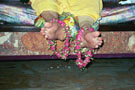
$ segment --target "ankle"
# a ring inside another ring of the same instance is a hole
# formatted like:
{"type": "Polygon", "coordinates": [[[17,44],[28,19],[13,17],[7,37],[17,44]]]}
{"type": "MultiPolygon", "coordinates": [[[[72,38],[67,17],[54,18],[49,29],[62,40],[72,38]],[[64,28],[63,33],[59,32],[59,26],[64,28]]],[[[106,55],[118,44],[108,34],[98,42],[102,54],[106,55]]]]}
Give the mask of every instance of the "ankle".
{"type": "Polygon", "coordinates": [[[80,28],[91,28],[92,26],[93,25],[89,22],[85,21],[85,22],[80,23],[80,28]]]}
{"type": "Polygon", "coordinates": [[[65,40],[65,31],[64,33],[63,28],[62,28],[56,31],[56,33],[57,39],[62,41],[65,40]]]}
{"type": "Polygon", "coordinates": [[[43,11],[41,14],[41,16],[46,20],[44,21],[49,22],[54,18],[58,19],[58,14],[56,12],[50,11],[43,11]]]}

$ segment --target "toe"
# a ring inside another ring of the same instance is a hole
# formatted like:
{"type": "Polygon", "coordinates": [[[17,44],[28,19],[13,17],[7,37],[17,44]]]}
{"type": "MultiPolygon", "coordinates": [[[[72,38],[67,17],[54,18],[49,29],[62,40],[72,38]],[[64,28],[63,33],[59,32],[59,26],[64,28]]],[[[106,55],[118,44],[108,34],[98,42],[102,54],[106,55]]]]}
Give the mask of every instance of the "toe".
{"type": "Polygon", "coordinates": [[[45,35],[45,28],[42,28],[40,32],[41,32],[42,35],[45,35]]]}
{"type": "Polygon", "coordinates": [[[45,37],[48,41],[48,35],[45,35],[45,37]]]}
{"type": "Polygon", "coordinates": [[[98,37],[98,40],[100,41],[104,40],[100,37],[98,37]]]}
{"type": "Polygon", "coordinates": [[[95,48],[99,48],[102,44],[102,39],[97,37],[98,38],[94,38],[96,39],[94,43],[96,44],[94,44],[95,48]]]}
{"type": "Polygon", "coordinates": [[[100,42],[97,44],[100,46],[103,44],[100,42]]]}
{"type": "Polygon", "coordinates": [[[102,44],[102,38],[98,38],[98,45],[101,46],[102,44]]]}
{"type": "Polygon", "coordinates": [[[96,45],[95,48],[98,48],[100,46],[96,45]]]}
{"type": "Polygon", "coordinates": [[[93,35],[96,37],[98,37],[101,33],[97,31],[92,33],[94,34],[93,35]]]}

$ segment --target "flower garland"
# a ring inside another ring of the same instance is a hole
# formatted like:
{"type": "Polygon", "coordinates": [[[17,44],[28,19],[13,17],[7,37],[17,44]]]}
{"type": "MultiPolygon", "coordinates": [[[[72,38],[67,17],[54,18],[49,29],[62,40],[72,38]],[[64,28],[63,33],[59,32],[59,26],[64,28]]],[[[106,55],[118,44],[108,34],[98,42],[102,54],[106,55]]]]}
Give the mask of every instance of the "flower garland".
{"type": "Polygon", "coordinates": [[[82,55],[80,54],[84,52],[81,50],[80,44],[82,37],[82,33],[86,30],[93,32],[94,32],[94,28],[81,28],[83,29],[79,30],[77,35],[76,36],[75,43],[75,47],[76,51],[75,49],[76,53],[78,60],[77,58],[76,63],[80,69],[81,69],[85,68],[88,64],[89,62],[90,64],[90,59],[92,59],[93,55],[94,49],[90,48],[90,49],[85,51],[84,53],[87,54],[85,56],[85,60],[82,60],[82,55]]]}
{"type": "Polygon", "coordinates": [[[70,43],[69,44],[71,36],[70,33],[68,25],[67,27],[66,27],[64,22],[60,20],[56,19],[52,19],[51,23],[52,22],[56,22],[60,24],[61,24],[61,25],[65,30],[64,29],[65,34],[65,38],[66,38],[64,42],[64,46],[59,53],[58,51],[57,53],[56,48],[56,41],[52,40],[48,40],[49,48],[50,49],[55,52],[52,52],[59,58],[66,59],[70,52],[70,47],[69,49],[70,43]]]}
{"type": "MultiPolygon", "coordinates": [[[[81,50],[80,44],[82,37],[82,33],[86,30],[93,32],[94,30],[94,28],[81,28],[83,29],[79,30],[76,36],[75,43],[75,47],[74,47],[76,55],[77,55],[77,58],[76,63],[80,69],[84,69],[88,64],[89,62],[90,64],[90,59],[92,59],[94,49],[90,49],[84,50],[86,51],[81,50]],[[82,53],[86,54],[85,55],[85,60],[82,60],[82,53]]],[[[69,56],[70,52],[70,48],[68,47],[70,47],[70,43],[69,43],[71,39],[70,38],[72,37],[70,33],[71,33],[69,29],[71,28],[69,26],[65,26],[67,25],[62,21],[57,19],[52,19],[51,22],[56,22],[60,24],[61,24],[61,25],[64,29],[65,34],[65,38],[66,38],[64,42],[64,46],[59,53],[58,51],[57,53],[56,48],[56,41],[54,40],[48,40],[49,48],[50,49],[53,51],[53,55],[54,54],[59,58],[65,59],[69,56]]]]}

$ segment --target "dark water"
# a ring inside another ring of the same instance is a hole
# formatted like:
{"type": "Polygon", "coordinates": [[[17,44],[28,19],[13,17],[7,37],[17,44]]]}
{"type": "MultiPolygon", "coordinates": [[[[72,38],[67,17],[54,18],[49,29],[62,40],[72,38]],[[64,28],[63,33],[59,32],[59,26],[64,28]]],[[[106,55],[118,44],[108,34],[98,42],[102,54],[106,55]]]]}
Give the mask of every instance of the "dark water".
{"type": "Polygon", "coordinates": [[[84,71],[80,71],[76,65],[75,66],[74,60],[70,60],[66,62],[59,60],[43,60],[19,61],[1,61],[0,64],[0,90],[135,90],[135,59],[96,59],[93,63],[89,65],[88,69],[84,71]]]}

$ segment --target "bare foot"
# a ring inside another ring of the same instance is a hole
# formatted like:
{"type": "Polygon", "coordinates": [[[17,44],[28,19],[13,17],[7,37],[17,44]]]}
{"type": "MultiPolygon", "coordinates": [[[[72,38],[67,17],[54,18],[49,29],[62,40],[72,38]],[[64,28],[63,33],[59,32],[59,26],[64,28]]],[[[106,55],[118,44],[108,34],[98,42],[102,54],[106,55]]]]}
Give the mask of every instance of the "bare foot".
{"type": "Polygon", "coordinates": [[[86,30],[83,34],[82,39],[81,47],[96,48],[99,48],[102,44],[103,42],[101,37],[98,36],[100,36],[100,32],[97,31],[93,32],[86,32],[86,30]]]}
{"type": "Polygon", "coordinates": [[[66,38],[64,36],[65,34],[62,27],[59,23],[53,22],[46,22],[44,26],[41,30],[41,32],[44,36],[45,34],[45,38],[51,40],[63,40],[66,38]]]}

